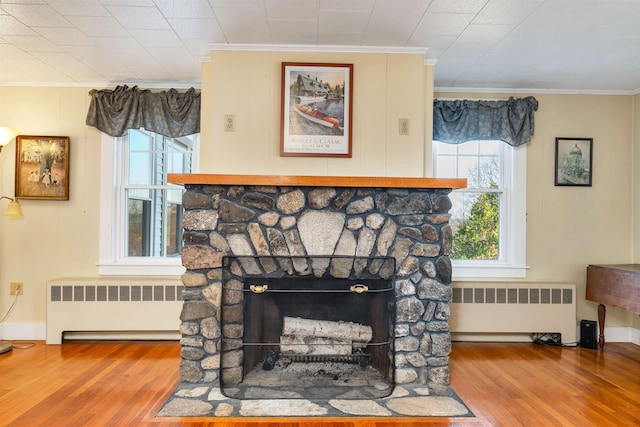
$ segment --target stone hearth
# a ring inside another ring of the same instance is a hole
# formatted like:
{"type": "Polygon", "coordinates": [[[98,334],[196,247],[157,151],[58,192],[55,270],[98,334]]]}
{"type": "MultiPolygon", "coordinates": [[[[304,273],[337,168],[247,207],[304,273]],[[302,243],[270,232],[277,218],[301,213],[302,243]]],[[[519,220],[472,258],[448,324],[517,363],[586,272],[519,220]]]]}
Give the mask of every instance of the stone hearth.
{"type": "Polygon", "coordinates": [[[222,271],[223,259],[228,256],[271,257],[324,256],[373,257],[390,257],[395,259],[396,270],[394,276],[396,318],[392,341],[395,384],[411,389],[420,386],[446,390],[449,383],[449,357],[451,342],[449,330],[451,265],[448,256],[451,249],[451,232],[448,223],[451,204],[448,195],[451,189],[465,187],[465,180],[443,180],[412,178],[264,177],[217,175],[172,175],[169,182],[183,184],[187,190],[183,198],[185,246],[182,251],[183,265],[188,269],[181,279],[185,285],[181,332],[182,360],[180,369],[182,384],[218,386],[221,378],[222,339],[237,336],[239,331],[221,324],[223,275],[222,271]]]}

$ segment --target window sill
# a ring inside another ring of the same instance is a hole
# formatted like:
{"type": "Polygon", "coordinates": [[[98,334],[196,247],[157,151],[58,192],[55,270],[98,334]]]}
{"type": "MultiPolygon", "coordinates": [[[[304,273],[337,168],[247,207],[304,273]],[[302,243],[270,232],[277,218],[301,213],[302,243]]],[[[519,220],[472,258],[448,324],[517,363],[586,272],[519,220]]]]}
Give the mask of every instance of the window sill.
{"type": "Polygon", "coordinates": [[[110,276],[112,275],[123,276],[181,276],[186,270],[181,264],[161,262],[155,263],[147,261],[147,262],[124,262],[120,263],[98,262],[98,275],[110,276]]]}
{"type": "Polygon", "coordinates": [[[467,279],[491,279],[514,278],[526,278],[526,273],[529,268],[528,266],[512,265],[471,265],[458,263],[452,260],[452,280],[467,279]]]}

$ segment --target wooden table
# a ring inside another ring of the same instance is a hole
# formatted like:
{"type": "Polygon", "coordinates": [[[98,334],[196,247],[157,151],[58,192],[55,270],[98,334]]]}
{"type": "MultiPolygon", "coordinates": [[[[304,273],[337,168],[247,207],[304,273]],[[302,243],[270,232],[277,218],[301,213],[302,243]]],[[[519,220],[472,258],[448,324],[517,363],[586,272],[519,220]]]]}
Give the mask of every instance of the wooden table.
{"type": "Polygon", "coordinates": [[[616,264],[614,265],[590,265],[587,267],[586,298],[587,300],[599,303],[598,310],[599,336],[599,347],[603,349],[605,344],[604,331],[604,327],[607,305],[638,314],[640,314],[640,264],[616,264]]]}

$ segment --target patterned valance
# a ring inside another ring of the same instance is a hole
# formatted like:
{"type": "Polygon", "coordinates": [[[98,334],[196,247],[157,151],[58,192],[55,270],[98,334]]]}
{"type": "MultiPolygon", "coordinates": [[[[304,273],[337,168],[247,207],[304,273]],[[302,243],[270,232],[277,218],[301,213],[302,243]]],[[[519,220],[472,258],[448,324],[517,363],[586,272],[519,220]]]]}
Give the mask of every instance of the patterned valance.
{"type": "Polygon", "coordinates": [[[175,89],[159,92],[139,89],[135,86],[131,88],[124,86],[118,86],[112,90],[92,90],[88,93],[92,96],[85,124],[95,127],[111,136],[118,137],[123,136],[128,129],[138,129],[142,128],[169,137],[179,137],[194,134],[200,132],[200,121],[201,99],[200,94],[193,87],[184,92],[179,92],[175,89]]]}
{"type": "Polygon", "coordinates": [[[500,140],[517,147],[530,141],[534,132],[534,112],[538,107],[538,101],[533,97],[518,99],[512,97],[507,100],[490,101],[480,100],[434,100],[433,125],[433,140],[448,143],[457,144],[473,140],[500,140]]]}

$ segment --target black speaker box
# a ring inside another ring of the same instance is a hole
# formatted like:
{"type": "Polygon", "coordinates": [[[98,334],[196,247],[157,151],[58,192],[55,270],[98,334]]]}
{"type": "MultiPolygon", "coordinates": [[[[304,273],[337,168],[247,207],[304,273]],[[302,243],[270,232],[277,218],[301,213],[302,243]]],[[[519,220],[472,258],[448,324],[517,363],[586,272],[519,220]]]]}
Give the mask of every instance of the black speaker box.
{"type": "Polygon", "coordinates": [[[581,320],[580,325],[580,346],[584,348],[597,349],[596,330],[597,325],[595,321],[585,320],[581,320]]]}

